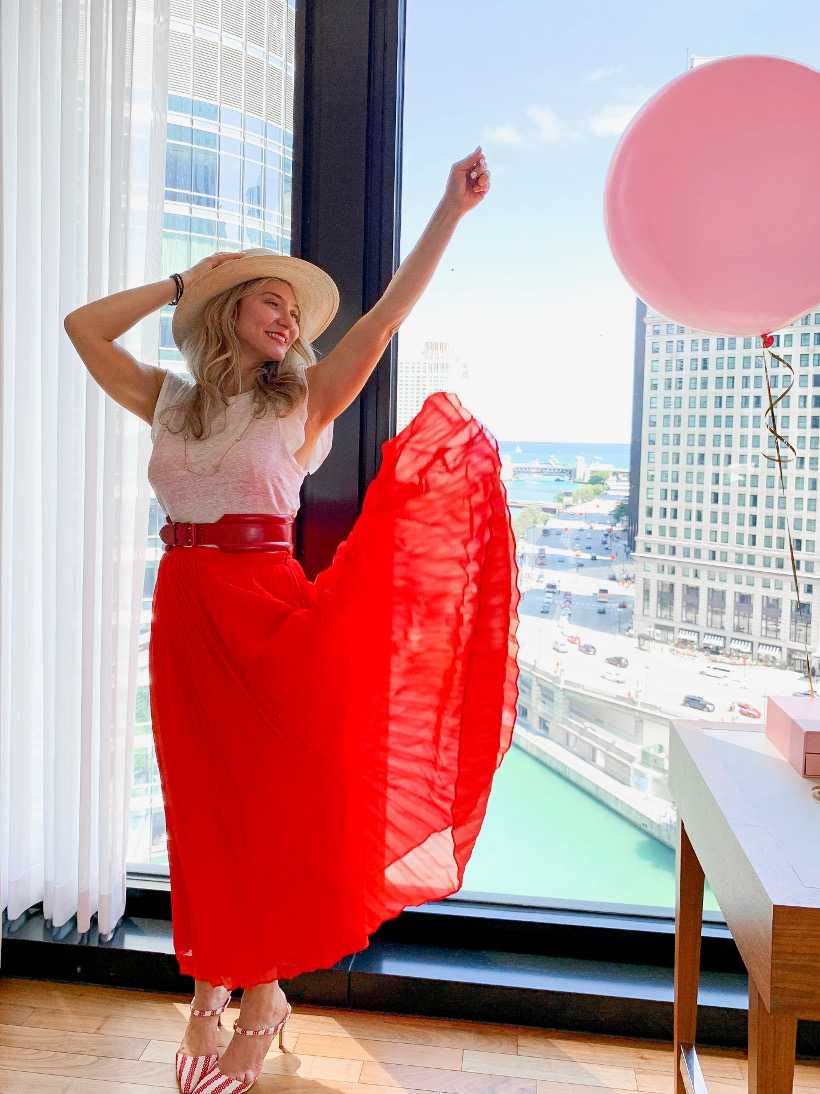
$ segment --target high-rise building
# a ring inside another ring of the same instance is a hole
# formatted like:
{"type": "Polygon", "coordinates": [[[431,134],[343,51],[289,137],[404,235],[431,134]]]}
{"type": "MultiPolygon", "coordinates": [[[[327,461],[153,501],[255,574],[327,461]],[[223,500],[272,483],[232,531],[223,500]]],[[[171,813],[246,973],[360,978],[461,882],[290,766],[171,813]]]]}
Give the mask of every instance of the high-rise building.
{"type": "MultiPolygon", "coordinates": [[[[290,253],[295,9],[296,0],[171,0],[166,164],[162,272],[184,271],[213,252],[261,246],[282,253],[290,253]]],[[[151,730],[148,690],[148,642],[153,592],[163,547],[158,534],[165,517],[151,491],[137,697],[129,861],[143,863],[166,863],[165,820],[151,730]]],[[[182,372],[185,366],[172,338],[173,306],[160,309],[160,366],[182,372]]]]}
{"type": "Polygon", "coordinates": [[[426,398],[434,392],[447,391],[463,397],[466,383],[469,379],[469,366],[459,358],[447,342],[427,341],[419,358],[399,360],[397,382],[397,430],[402,430],[420,410],[426,398]]]}
{"type": "MultiPolygon", "coordinates": [[[[820,446],[820,309],[775,334],[774,351],[794,368],[793,387],[777,406],[777,425],[796,450],[784,471],[785,491],[781,490],[776,465],[765,457],[775,455],[774,440],[767,431],[768,398],[761,339],[709,335],[672,323],[647,307],[636,333],[636,419],[633,423],[633,470],[632,526],[636,575],[634,629],[637,638],[699,648],[800,669],[805,665],[805,642],[816,666],[820,623],[818,618],[817,513],[820,446]],[[791,526],[802,609],[798,607],[788,546],[787,520],[791,526]]],[[[774,399],[790,384],[789,370],[773,360],[769,376],[774,399]]]]}

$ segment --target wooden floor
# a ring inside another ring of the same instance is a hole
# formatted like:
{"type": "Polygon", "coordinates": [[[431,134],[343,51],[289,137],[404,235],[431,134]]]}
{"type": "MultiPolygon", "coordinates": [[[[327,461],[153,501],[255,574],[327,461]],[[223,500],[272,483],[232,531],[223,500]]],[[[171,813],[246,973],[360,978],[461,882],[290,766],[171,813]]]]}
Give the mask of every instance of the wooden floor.
{"type": "MultiPolygon", "coordinates": [[[[444,1092],[448,1094],[601,1094],[605,1091],[639,1091],[651,1094],[672,1094],[672,1052],[668,1045],[521,1027],[296,1006],[286,1027],[284,1054],[273,1046],[253,1090],[259,1094],[310,1094],[332,1089],[353,1094],[396,1094],[399,1090],[444,1092]]],[[[163,1090],[177,1090],[173,1058],[188,1018],[190,997],[0,977],[0,1094],[154,1094],[163,1090]]],[[[745,1088],[746,1061],[742,1052],[698,1052],[710,1094],[737,1094],[745,1088]]],[[[820,1062],[797,1064],[795,1090],[820,1092],[820,1062]]],[[[224,1016],[219,1045],[227,1045],[239,1004],[232,1005],[224,1016]]]]}

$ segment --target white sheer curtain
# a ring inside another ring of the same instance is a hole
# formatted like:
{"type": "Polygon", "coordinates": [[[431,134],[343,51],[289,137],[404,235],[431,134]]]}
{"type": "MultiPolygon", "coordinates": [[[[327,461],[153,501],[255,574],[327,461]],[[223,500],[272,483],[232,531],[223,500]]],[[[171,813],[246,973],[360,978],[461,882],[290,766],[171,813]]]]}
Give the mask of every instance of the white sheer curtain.
{"type": "MultiPolygon", "coordinates": [[[[149,427],[110,399],[89,375],[63,330],[63,317],[79,305],[131,286],[160,280],[167,88],[168,0],[2,0],[0,7],[0,238],[3,311],[0,324],[0,903],[11,922],[38,902],[55,928],[74,922],[85,933],[96,913],[100,934],[110,934],[123,913],[139,630],[147,533],[149,427]]],[[[120,340],[140,360],[157,363],[157,314],[120,340]]]]}

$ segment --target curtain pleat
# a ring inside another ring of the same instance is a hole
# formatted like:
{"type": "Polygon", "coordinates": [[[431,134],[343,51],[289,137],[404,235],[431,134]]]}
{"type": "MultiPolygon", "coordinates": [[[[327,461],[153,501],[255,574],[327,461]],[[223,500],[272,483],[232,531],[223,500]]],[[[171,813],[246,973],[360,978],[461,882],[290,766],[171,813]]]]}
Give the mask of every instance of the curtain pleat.
{"type": "MultiPolygon", "coordinates": [[[[84,934],[95,919],[102,936],[112,932],[124,911],[138,649],[150,492],[147,480],[150,428],[110,399],[91,377],[62,329],[64,316],[84,303],[161,277],[169,0],[3,0],[0,10],[0,241],[3,308],[0,323],[0,903],[10,922],[38,903],[55,928],[71,922],[84,934]]],[[[143,362],[158,363],[158,313],[117,341],[143,362]]]]}

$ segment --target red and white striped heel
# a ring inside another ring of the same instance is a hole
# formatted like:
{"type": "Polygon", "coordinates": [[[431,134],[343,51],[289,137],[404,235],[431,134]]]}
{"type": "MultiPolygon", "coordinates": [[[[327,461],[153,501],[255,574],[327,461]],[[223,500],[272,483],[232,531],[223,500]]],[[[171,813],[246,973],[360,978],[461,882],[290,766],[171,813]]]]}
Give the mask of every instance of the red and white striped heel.
{"type": "MultiPolygon", "coordinates": [[[[198,1083],[212,1070],[218,1066],[218,1053],[209,1054],[202,1056],[192,1056],[177,1050],[176,1057],[176,1074],[178,1083],[183,1094],[192,1094],[198,1083]]],[[[207,1017],[221,1014],[228,1006],[231,1001],[230,991],[226,1000],[222,1006],[213,1010],[199,1010],[194,1007],[194,999],[190,1004],[192,1015],[199,1017],[207,1017]]],[[[220,1016],[217,1024],[218,1028],[222,1025],[220,1016]]]]}
{"type": "MultiPolygon", "coordinates": [[[[243,1094],[253,1086],[259,1073],[254,1078],[250,1083],[245,1083],[238,1079],[224,1075],[217,1067],[203,1077],[193,1094],[243,1094]]],[[[262,1036],[279,1034],[279,1049],[284,1051],[284,1027],[291,1013],[291,1006],[288,1002],[285,1016],[277,1025],[256,1030],[246,1029],[238,1025],[238,1020],[234,1021],[233,1028],[235,1032],[247,1036],[262,1036]]]]}

